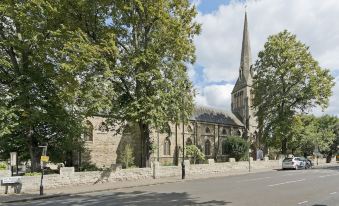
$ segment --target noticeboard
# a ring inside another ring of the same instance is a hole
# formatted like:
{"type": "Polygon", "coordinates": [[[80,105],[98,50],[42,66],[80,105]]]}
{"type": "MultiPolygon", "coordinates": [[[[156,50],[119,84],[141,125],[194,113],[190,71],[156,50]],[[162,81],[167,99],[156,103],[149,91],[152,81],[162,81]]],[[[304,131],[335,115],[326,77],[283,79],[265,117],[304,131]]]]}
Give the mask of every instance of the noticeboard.
{"type": "Polygon", "coordinates": [[[12,166],[16,166],[17,162],[17,152],[10,152],[10,165],[12,166]]]}
{"type": "Polygon", "coordinates": [[[41,156],[41,161],[44,162],[48,162],[49,160],[49,156],[41,156]]]}

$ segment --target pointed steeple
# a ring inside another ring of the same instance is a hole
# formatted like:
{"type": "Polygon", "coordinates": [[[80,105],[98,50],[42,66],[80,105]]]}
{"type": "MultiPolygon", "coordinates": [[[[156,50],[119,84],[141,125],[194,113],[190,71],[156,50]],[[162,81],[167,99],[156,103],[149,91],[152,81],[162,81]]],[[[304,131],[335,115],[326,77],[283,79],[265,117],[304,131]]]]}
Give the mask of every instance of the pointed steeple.
{"type": "Polygon", "coordinates": [[[245,12],[244,26],[243,31],[242,49],[241,53],[240,70],[240,74],[239,78],[245,78],[245,81],[248,83],[246,84],[251,84],[252,82],[252,77],[250,68],[251,66],[252,61],[251,60],[251,52],[249,35],[247,17],[247,12],[245,12]]]}
{"type": "Polygon", "coordinates": [[[242,46],[240,63],[239,72],[239,76],[233,89],[232,93],[236,92],[243,88],[247,86],[252,86],[252,77],[251,66],[252,62],[251,57],[251,52],[249,35],[248,26],[247,16],[247,12],[245,11],[244,25],[243,32],[242,46]]]}

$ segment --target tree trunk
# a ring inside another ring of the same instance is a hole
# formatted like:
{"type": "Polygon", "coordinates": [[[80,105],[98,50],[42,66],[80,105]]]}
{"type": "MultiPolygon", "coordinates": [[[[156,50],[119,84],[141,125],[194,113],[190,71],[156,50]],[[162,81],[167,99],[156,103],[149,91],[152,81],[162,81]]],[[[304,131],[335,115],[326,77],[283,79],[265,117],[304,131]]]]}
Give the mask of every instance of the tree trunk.
{"type": "Polygon", "coordinates": [[[40,166],[40,155],[38,147],[36,147],[32,145],[29,148],[30,155],[31,161],[31,172],[35,172],[40,170],[41,169],[40,166]]]}
{"type": "Polygon", "coordinates": [[[326,157],[326,163],[330,163],[332,158],[332,152],[330,152],[326,157]]]}
{"type": "Polygon", "coordinates": [[[40,170],[40,159],[39,148],[35,140],[34,139],[33,133],[33,129],[31,128],[30,127],[26,133],[27,137],[27,144],[29,151],[31,162],[31,172],[35,172],[40,170]]]}
{"type": "Polygon", "coordinates": [[[282,141],[281,150],[282,150],[282,154],[287,155],[287,140],[285,137],[282,141]]]}
{"type": "Polygon", "coordinates": [[[150,136],[149,125],[146,124],[142,122],[139,122],[140,137],[141,147],[140,167],[144,167],[149,166],[145,163],[149,162],[151,154],[151,145],[150,136]]]}

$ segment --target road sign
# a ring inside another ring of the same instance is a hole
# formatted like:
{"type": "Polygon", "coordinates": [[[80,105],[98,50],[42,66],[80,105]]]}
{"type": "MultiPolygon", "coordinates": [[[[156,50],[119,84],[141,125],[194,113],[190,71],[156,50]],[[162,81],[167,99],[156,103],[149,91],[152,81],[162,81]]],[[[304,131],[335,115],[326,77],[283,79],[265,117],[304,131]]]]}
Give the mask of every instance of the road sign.
{"type": "Polygon", "coordinates": [[[7,177],[2,179],[2,184],[10,184],[21,183],[21,177],[7,177]]]}
{"type": "Polygon", "coordinates": [[[49,156],[41,156],[41,161],[44,162],[48,162],[49,160],[49,156]]]}

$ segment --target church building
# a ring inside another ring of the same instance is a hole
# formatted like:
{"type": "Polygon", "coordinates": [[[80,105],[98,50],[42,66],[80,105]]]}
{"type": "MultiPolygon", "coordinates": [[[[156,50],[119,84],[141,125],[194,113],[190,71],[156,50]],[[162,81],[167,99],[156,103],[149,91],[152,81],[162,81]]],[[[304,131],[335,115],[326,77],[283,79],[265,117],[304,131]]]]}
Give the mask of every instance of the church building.
{"type": "MultiPolygon", "coordinates": [[[[222,146],[223,142],[229,136],[238,136],[245,139],[253,144],[257,135],[257,123],[253,110],[251,106],[252,100],[251,90],[253,73],[252,68],[250,43],[247,19],[247,14],[245,13],[239,73],[238,78],[232,92],[231,102],[231,111],[221,110],[200,106],[196,106],[195,110],[187,125],[177,124],[173,124],[169,126],[169,131],[164,134],[153,130],[151,134],[152,142],[155,145],[151,159],[160,161],[162,164],[175,165],[179,163],[182,155],[181,153],[183,145],[195,145],[205,154],[206,158],[218,161],[226,161],[228,157],[222,146]]],[[[136,166],[140,165],[140,139],[132,129],[126,131],[121,134],[116,134],[107,126],[103,117],[95,116],[87,120],[86,124],[89,129],[84,136],[85,140],[85,146],[88,152],[80,155],[80,162],[88,161],[94,164],[98,167],[107,167],[120,162],[121,154],[126,144],[130,144],[133,149],[133,153],[135,157],[134,162],[136,166]]]]}

